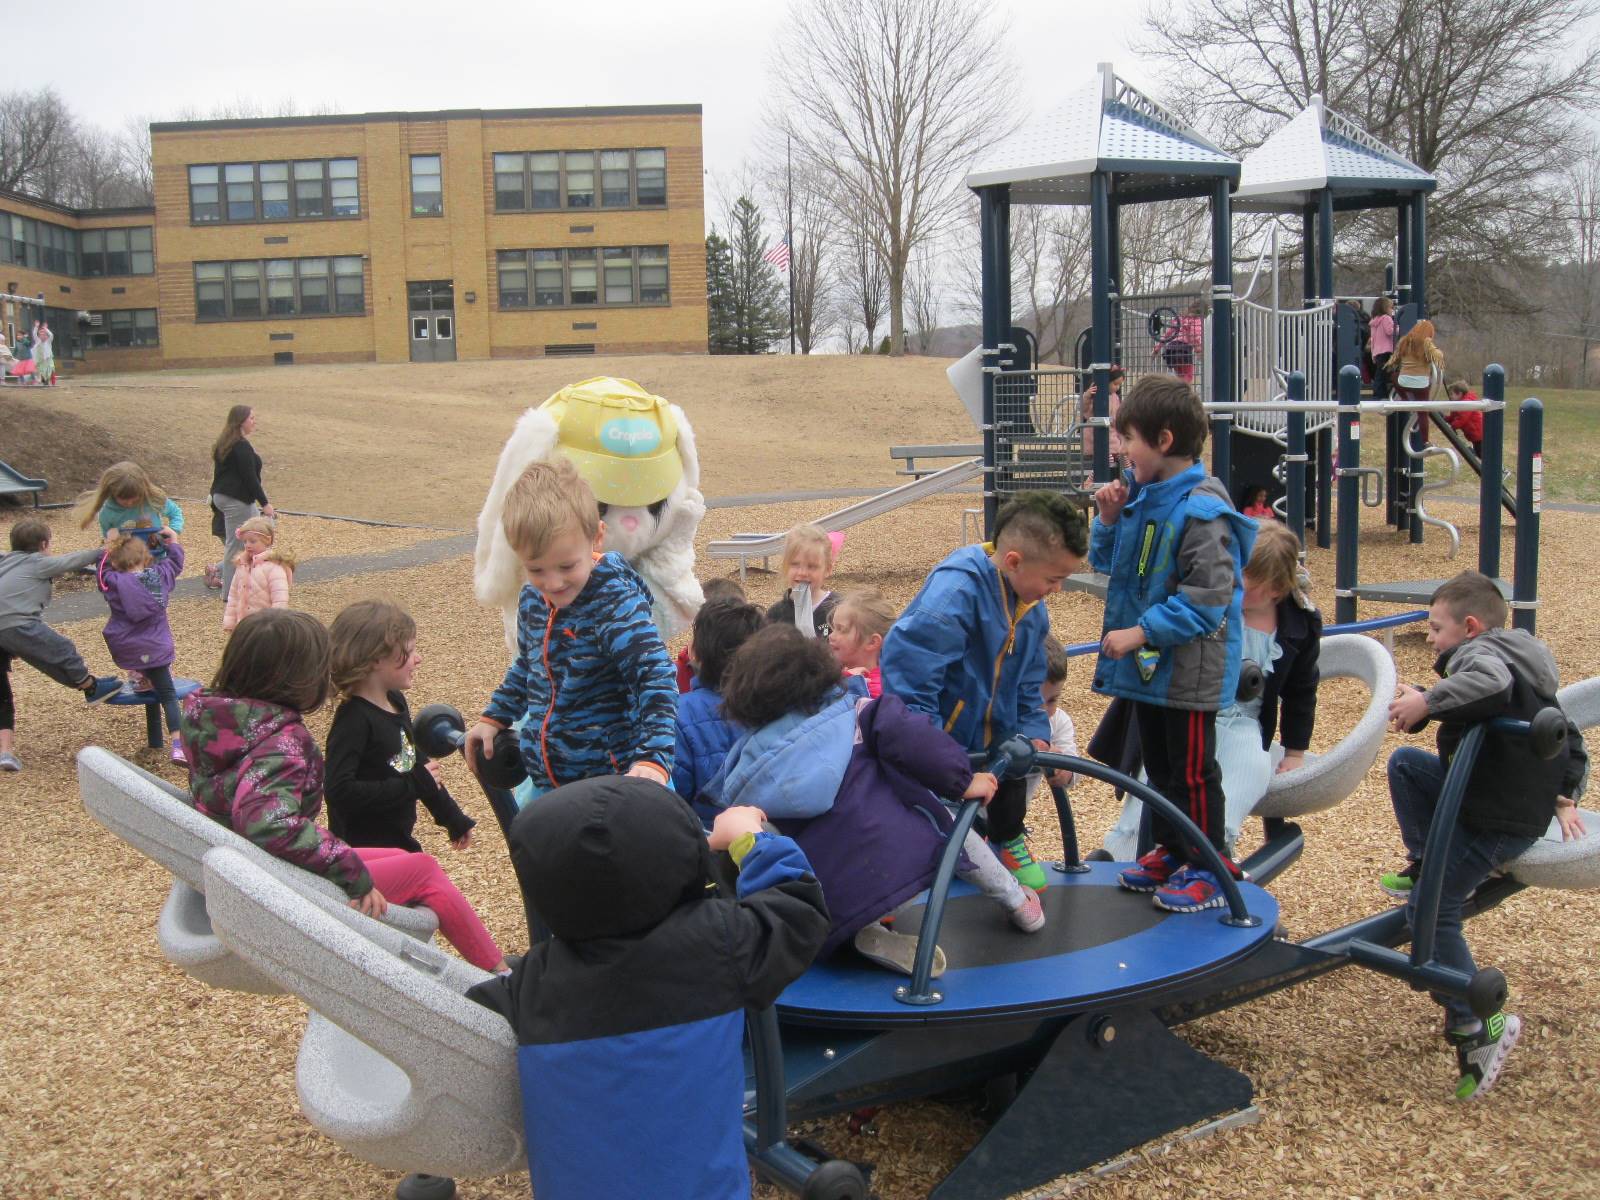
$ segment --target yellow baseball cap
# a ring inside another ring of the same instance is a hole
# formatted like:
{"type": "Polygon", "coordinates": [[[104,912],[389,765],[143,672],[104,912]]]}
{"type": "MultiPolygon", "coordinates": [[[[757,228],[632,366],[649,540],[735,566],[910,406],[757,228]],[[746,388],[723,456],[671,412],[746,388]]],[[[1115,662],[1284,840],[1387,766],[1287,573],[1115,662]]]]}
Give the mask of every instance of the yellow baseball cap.
{"type": "Polygon", "coordinates": [[[558,444],[603,504],[638,508],[667,498],[681,479],[683,468],[678,452],[676,420],[667,401],[646,391],[633,381],[600,376],[560,389],[541,406],[558,426],[558,444]]]}

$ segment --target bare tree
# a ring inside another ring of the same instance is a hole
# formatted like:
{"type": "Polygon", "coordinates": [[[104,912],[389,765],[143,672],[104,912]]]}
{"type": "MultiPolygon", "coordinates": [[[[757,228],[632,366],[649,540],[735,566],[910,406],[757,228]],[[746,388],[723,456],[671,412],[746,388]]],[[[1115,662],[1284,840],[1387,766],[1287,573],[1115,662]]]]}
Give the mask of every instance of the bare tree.
{"type": "Polygon", "coordinates": [[[888,298],[888,281],[878,244],[870,229],[871,215],[859,208],[848,205],[840,214],[841,230],[836,245],[839,305],[859,318],[868,350],[876,350],[876,331],[883,318],[888,298]]]}
{"type": "Polygon", "coordinates": [[[930,352],[939,325],[941,290],[938,268],[932,255],[924,250],[912,263],[907,279],[906,295],[910,319],[908,351],[924,356],[930,352]]]}
{"type": "Polygon", "coordinates": [[[1554,263],[1549,272],[1554,310],[1565,317],[1560,332],[1575,341],[1578,352],[1577,386],[1588,388],[1590,352],[1600,339],[1597,323],[1600,319],[1600,138],[1590,137],[1587,152],[1567,169],[1564,207],[1570,211],[1554,214],[1570,233],[1569,247],[1562,262],[1554,263]]]}
{"type": "Polygon", "coordinates": [[[0,188],[32,194],[51,200],[72,150],[75,123],[71,112],[53,88],[47,87],[34,92],[14,91],[0,94],[0,188]]]}
{"type": "Polygon", "coordinates": [[[1076,300],[1090,292],[1090,226],[1088,209],[1026,204],[1013,209],[1011,228],[1013,275],[1013,308],[1037,336],[1039,360],[1065,363],[1074,330],[1070,327],[1076,300]]]}
{"type": "Polygon", "coordinates": [[[792,210],[793,219],[789,269],[792,274],[795,336],[800,353],[809,354],[829,335],[837,319],[831,299],[835,257],[828,252],[838,216],[824,175],[803,163],[791,172],[785,147],[781,140],[765,144],[761,174],[770,207],[782,222],[792,210]]]}
{"type": "Polygon", "coordinates": [[[839,199],[862,212],[886,276],[891,352],[904,352],[906,274],[915,251],[949,228],[961,209],[960,170],[980,140],[1003,132],[1011,104],[1011,72],[1001,51],[1004,30],[983,0],[796,0],[773,63],[777,100],[773,124],[793,137],[797,153],[826,175],[839,199]]]}
{"type": "Polygon", "coordinates": [[[856,354],[862,349],[859,315],[855,309],[847,303],[838,303],[836,307],[838,318],[837,328],[844,345],[845,353],[856,354]]]}

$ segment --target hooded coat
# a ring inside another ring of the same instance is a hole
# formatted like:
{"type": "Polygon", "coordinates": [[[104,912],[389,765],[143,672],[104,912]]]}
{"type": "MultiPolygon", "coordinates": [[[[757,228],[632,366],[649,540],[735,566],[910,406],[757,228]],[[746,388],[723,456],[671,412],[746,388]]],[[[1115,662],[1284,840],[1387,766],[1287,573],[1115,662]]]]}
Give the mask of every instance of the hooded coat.
{"type": "Polygon", "coordinates": [[[810,964],[828,928],[821,890],[799,848],[789,838],[761,833],[743,855],[735,900],[715,895],[705,834],[689,806],[667,789],[646,780],[616,776],[590,779],[551,791],[513,820],[508,840],[526,901],[554,935],[534,946],[508,976],[478,984],[467,995],[506,1017],[516,1034],[530,1177],[537,1200],[581,1200],[649,1194],[653,1200],[741,1200],[750,1194],[743,1139],[744,1067],[741,1044],[745,1007],[766,1007],[810,964]]]}
{"type": "Polygon", "coordinates": [[[953,822],[935,796],[961,797],[973,775],[967,753],[923,714],[912,712],[893,694],[871,701],[843,692],[814,714],[791,713],[742,738],[730,751],[724,769],[701,794],[717,806],[759,806],[781,832],[793,837],[813,866],[827,902],[832,924],[821,952],[823,957],[930,885],[953,822]]]}
{"type": "Polygon", "coordinates": [[[103,636],[114,663],[121,669],[138,671],[172,664],[175,658],[174,640],[166,613],[172,590],[184,564],[184,552],[181,544],[170,542],[166,557],[152,560],[138,572],[113,571],[106,568],[103,559],[99,579],[99,586],[106,599],[111,615],[103,631],[103,636]]]}

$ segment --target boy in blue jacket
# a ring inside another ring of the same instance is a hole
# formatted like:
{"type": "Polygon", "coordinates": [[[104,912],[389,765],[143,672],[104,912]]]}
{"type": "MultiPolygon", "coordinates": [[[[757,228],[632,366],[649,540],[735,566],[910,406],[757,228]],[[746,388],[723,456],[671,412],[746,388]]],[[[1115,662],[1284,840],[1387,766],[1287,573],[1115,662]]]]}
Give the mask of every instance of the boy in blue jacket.
{"type": "Polygon", "coordinates": [[[473,772],[494,756],[494,737],[520,720],[519,748],[532,796],[576,780],[607,774],[639,776],[664,785],[670,781],[676,732],[675,671],[651,617],[651,598],[643,581],[619,554],[600,552],[605,530],[594,494],[568,459],[531,464],[507,494],[501,519],[507,538],[522,560],[527,580],[519,598],[517,655],[463,747],[473,772]]]}
{"type": "MultiPolygon", "coordinates": [[[[1237,691],[1241,653],[1243,567],[1253,545],[1256,524],[1234,510],[1223,484],[1207,474],[1199,459],[1207,433],[1206,412],[1192,388],[1174,376],[1145,376],[1124,399],[1115,421],[1132,468],[1096,491],[1090,557],[1094,569],[1109,576],[1101,649],[1092,686],[1098,693],[1132,700],[1150,786],[1184,810],[1220,854],[1224,852],[1224,799],[1215,751],[1216,713],[1237,691]]],[[[1202,865],[1201,852],[1158,814],[1152,813],[1153,849],[1118,877],[1124,889],[1153,894],[1155,906],[1175,912],[1196,912],[1224,904],[1219,880],[1202,865]]]]}
{"type": "MultiPolygon", "coordinates": [[[[1046,492],[1027,492],[1012,499],[999,511],[992,544],[959,548],[936,567],[884,640],[880,664],[884,692],[899,696],[908,708],[927,714],[969,752],[988,753],[1008,737],[1021,732],[1042,749],[1049,750],[1050,725],[1042,700],[1049,618],[1040,601],[1059,590],[1066,577],[1081,568],[1087,545],[1084,517],[1065,496],[1046,492]]],[[[999,858],[1023,886],[1041,890],[1048,884],[1044,871],[1032,858],[1023,831],[1029,788],[1025,778],[1004,779],[987,809],[988,833],[999,858]]]]}
{"type": "Polygon", "coordinates": [[[551,792],[514,819],[508,838],[529,909],[538,913],[554,936],[536,943],[511,973],[472,987],[468,997],[503,1014],[515,1032],[531,1183],[536,1200],[585,1200],[648,1195],[654,1200],[748,1200],[750,1190],[743,1138],[745,1075],[741,1044],[745,1007],[766,1007],[811,964],[829,928],[820,885],[794,841],[762,830],[760,809],[736,806],[719,814],[709,839],[686,804],[670,791],[644,780],[614,777],[586,780],[551,792]],[[738,864],[737,898],[719,896],[711,884],[712,852],[723,850],[738,864]]]}
{"type": "Polygon", "coordinates": [[[672,787],[708,823],[721,809],[696,802],[701,790],[717,775],[739,734],[722,714],[722,681],[734,654],[765,622],[761,609],[738,598],[708,601],[695,616],[688,653],[694,670],[690,690],[677,697],[677,735],[672,772],[672,787]]]}

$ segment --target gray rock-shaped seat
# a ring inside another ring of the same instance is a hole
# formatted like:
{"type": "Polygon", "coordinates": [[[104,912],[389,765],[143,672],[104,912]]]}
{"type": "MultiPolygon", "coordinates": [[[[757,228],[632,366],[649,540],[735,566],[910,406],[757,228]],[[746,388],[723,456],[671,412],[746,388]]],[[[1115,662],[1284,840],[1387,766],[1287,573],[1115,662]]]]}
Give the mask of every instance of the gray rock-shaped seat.
{"type": "Polygon", "coordinates": [[[465,998],[464,992],[488,973],[347,909],[320,907],[237,849],[217,848],[204,855],[204,883],[207,907],[218,936],[252,969],[303,1000],[312,1009],[297,1062],[297,1086],[303,1111],[314,1126],[356,1156],[382,1168],[460,1177],[494,1175],[525,1165],[515,1038],[503,1017],[465,998]]]}
{"type": "MultiPolygon", "coordinates": [[[[1586,808],[1582,814],[1587,833],[1581,838],[1563,842],[1556,822],[1520,857],[1508,865],[1508,871],[1517,881],[1530,886],[1576,889],[1600,888],[1600,813],[1586,808]]],[[[1591,729],[1600,724],[1600,676],[1572,684],[1558,692],[1557,701],[1568,716],[1581,729],[1591,729]]]]}
{"type": "Polygon", "coordinates": [[[1369,702],[1354,727],[1326,754],[1308,754],[1302,767],[1273,776],[1264,797],[1252,811],[1255,817],[1291,819],[1330,809],[1352,794],[1371,769],[1386,735],[1388,706],[1395,694],[1397,674],[1392,657],[1380,641],[1360,634],[1338,634],[1323,638],[1319,660],[1321,678],[1353,677],[1361,681],[1369,690],[1369,702]]]}
{"type": "MultiPolygon", "coordinates": [[[[79,791],[85,808],[99,824],[168,870],[175,879],[158,921],[157,936],[164,955],[191,976],[214,987],[273,995],[283,989],[235,957],[214,935],[203,894],[202,857],[211,847],[232,847],[302,894],[335,908],[346,905],[346,896],[330,882],[280,860],[193,808],[187,793],[105,749],[90,746],[78,754],[79,791]]],[[[437,928],[437,917],[428,909],[390,905],[384,921],[414,939],[430,940],[437,928]]]]}

